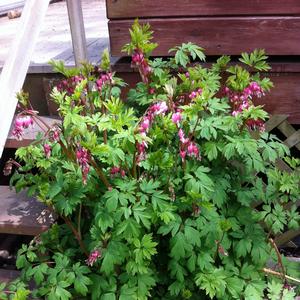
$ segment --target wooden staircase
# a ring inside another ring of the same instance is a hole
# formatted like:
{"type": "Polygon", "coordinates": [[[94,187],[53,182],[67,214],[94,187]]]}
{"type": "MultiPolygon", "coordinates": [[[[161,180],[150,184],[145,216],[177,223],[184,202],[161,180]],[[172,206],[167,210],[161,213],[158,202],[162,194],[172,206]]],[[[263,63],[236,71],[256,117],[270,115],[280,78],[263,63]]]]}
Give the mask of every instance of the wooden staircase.
{"type": "MultiPolygon", "coordinates": [[[[33,197],[27,197],[25,190],[17,194],[13,189],[6,185],[0,185],[0,234],[8,237],[17,239],[22,236],[35,236],[47,230],[55,220],[54,214],[52,213],[50,209],[33,197]]],[[[37,125],[31,129],[27,129],[22,140],[20,141],[13,137],[11,128],[5,147],[6,149],[13,150],[23,146],[27,146],[35,140],[36,134],[40,131],[37,125]]],[[[4,269],[0,267],[0,283],[5,282],[9,282],[17,278],[20,271],[4,269]]],[[[57,121],[56,119],[49,117],[42,117],[43,121],[50,125],[57,121]]],[[[3,251],[5,247],[5,238],[0,239],[0,247],[3,251]]],[[[14,252],[18,249],[10,249],[14,252]]]]}
{"type": "MultiPolygon", "coordinates": [[[[48,8],[50,0],[41,1],[37,0],[27,0],[22,15],[19,26],[8,57],[3,67],[0,78],[0,90],[2,96],[0,100],[0,159],[2,155],[3,148],[10,149],[15,149],[20,147],[29,145],[34,140],[39,129],[36,127],[26,131],[25,135],[22,141],[15,139],[11,133],[14,113],[17,105],[16,93],[22,88],[28,69],[35,44],[48,8]]],[[[33,198],[27,197],[25,191],[16,194],[15,191],[6,186],[0,185],[0,234],[4,234],[18,236],[35,236],[48,229],[54,220],[52,213],[47,207],[33,198]]],[[[81,4],[81,0],[67,0],[67,4],[76,64],[87,59],[86,49],[86,44],[81,4]]],[[[8,282],[15,278],[19,273],[15,270],[0,269],[0,283],[4,282],[8,282]]],[[[48,117],[43,117],[44,121],[50,125],[57,120],[48,117]]],[[[5,244],[5,240],[0,240],[0,249],[5,244]]]]}

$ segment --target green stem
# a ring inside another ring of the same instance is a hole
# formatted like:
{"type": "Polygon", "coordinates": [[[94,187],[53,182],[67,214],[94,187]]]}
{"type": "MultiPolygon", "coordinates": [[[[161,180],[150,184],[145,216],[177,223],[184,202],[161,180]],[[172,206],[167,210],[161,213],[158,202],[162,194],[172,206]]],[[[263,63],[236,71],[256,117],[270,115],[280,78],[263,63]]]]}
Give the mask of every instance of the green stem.
{"type": "MultiPolygon", "coordinates": [[[[107,131],[105,128],[103,131],[103,138],[104,144],[107,144],[107,131]]],[[[106,109],[102,100],[102,108],[101,106],[102,114],[105,115],[106,113],[106,109]]]]}
{"type": "Polygon", "coordinates": [[[82,238],[81,229],[81,221],[82,207],[82,203],[80,203],[78,218],[78,232],[80,239],[82,238]]]}
{"type": "Polygon", "coordinates": [[[194,137],[195,131],[197,127],[200,120],[200,114],[198,114],[196,122],[192,132],[191,136],[194,137]]]}
{"type": "Polygon", "coordinates": [[[61,216],[64,221],[65,221],[66,225],[70,228],[78,242],[81,249],[84,254],[88,257],[89,255],[83,242],[81,237],[80,237],[79,233],[74,226],[70,220],[70,219],[64,216],[61,216]]]}
{"type": "Polygon", "coordinates": [[[269,241],[271,245],[275,251],[278,259],[278,262],[282,271],[282,279],[284,283],[285,281],[285,279],[286,271],[283,264],[281,255],[277,247],[277,246],[272,238],[269,238],[269,241]]]}
{"type": "Polygon", "coordinates": [[[296,278],[290,277],[292,276],[285,275],[283,274],[270,269],[264,268],[263,267],[262,271],[267,274],[270,274],[276,276],[283,277],[287,280],[293,281],[299,284],[300,284],[300,280],[296,278]]]}
{"type": "Polygon", "coordinates": [[[132,170],[132,174],[134,178],[137,178],[136,162],[136,150],[133,155],[133,160],[132,165],[133,163],[132,170]]]}
{"type": "Polygon", "coordinates": [[[99,177],[104,184],[108,189],[111,187],[106,177],[102,171],[101,167],[100,169],[99,167],[93,159],[91,157],[91,164],[94,168],[99,177]]]}
{"type": "Polygon", "coordinates": [[[29,113],[36,121],[38,120],[40,122],[48,129],[46,130],[50,130],[50,126],[40,117],[37,115],[30,113],[29,113]]]}

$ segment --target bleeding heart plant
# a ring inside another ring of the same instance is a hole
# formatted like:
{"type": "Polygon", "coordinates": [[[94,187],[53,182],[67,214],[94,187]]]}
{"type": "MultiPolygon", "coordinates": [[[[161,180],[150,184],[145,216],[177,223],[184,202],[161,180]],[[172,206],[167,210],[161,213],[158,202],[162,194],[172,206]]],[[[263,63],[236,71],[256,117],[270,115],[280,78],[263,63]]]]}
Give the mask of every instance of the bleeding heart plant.
{"type": "MultiPolygon", "coordinates": [[[[148,26],[135,22],[130,32],[132,41],[123,48],[132,58],[132,66],[138,70],[143,80],[124,99],[120,99],[121,88],[126,84],[110,69],[108,52],[104,53],[101,66],[96,68],[86,64],[80,69],[66,69],[61,62],[52,62],[54,69],[67,77],[52,92],[52,99],[58,104],[61,121],[51,128],[41,123],[44,131],[30,147],[18,149],[16,154],[19,164],[10,159],[10,169],[16,169],[11,181],[18,191],[26,188],[28,193],[52,208],[58,217],[57,223],[18,252],[17,267],[22,269],[22,276],[12,289],[29,294],[27,287],[30,280],[34,280],[35,288],[30,294],[32,298],[61,299],[130,300],[163,299],[293,299],[295,293],[292,279],[286,275],[298,276],[280,255],[272,238],[287,228],[299,228],[299,216],[295,204],[300,195],[299,160],[286,158],[286,163],[290,165],[291,173],[275,168],[276,161],[288,155],[288,148],[273,135],[265,132],[264,121],[269,117],[261,105],[256,105],[272,85],[268,78],[261,78],[260,72],[269,70],[264,50],[256,50],[249,55],[244,52],[239,64],[229,64],[231,57],[223,56],[210,66],[201,62],[205,60],[203,49],[191,43],[184,44],[171,50],[176,56],[167,59],[149,57],[156,44],[151,43],[152,34],[148,26]],[[267,266],[271,261],[279,261],[273,269],[267,266]],[[289,202],[291,209],[284,209],[289,202]]],[[[31,126],[32,120],[39,122],[39,118],[23,98],[22,112],[16,122],[16,135],[20,138],[24,127],[31,126]]],[[[3,292],[0,299],[8,299],[3,292]]]]}

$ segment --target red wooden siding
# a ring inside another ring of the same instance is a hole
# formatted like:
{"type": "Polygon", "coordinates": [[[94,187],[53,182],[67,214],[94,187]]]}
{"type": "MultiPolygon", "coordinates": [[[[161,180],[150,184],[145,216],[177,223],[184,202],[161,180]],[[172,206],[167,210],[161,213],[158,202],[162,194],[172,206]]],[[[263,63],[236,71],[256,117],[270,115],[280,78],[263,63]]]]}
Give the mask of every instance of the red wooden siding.
{"type": "Polygon", "coordinates": [[[264,104],[265,110],[272,114],[286,114],[289,116],[288,121],[292,124],[300,124],[300,73],[271,73],[267,75],[271,79],[274,84],[274,88],[272,88],[271,92],[266,94],[266,96],[256,101],[256,104],[264,104]]]}
{"type": "MultiPolygon", "coordinates": [[[[128,43],[130,39],[128,30],[137,16],[141,22],[149,23],[154,33],[154,41],[160,45],[152,54],[156,56],[169,56],[168,49],[185,42],[193,42],[204,48],[206,55],[238,55],[242,52],[249,52],[256,48],[264,48],[272,61],[272,56],[279,56],[283,57],[283,63],[272,63],[273,69],[269,75],[275,86],[270,93],[256,104],[264,104],[267,111],[273,114],[289,114],[289,122],[293,124],[300,124],[300,0],[248,0],[244,1],[238,0],[184,0],[180,1],[168,0],[107,0],[107,15],[110,20],[109,25],[111,53],[114,56],[127,56],[120,51],[124,44],[128,43]],[[295,62],[290,62],[292,55],[295,62]]],[[[132,87],[138,80],[138,74],[131,72],[129,64],[116,64],[117,71],[132,87]]]]}
{"type": "Polygon", "coordinates": [[[109,19],[123,19],[130,18],[161,17],[184,16],[195,16],[240,15],[291,15],[300,14],[300,0],[240,0],[186,0],[182,1],[166,0],[162,1],[154,0],[107,0],[107,15],[109,19]]]}
{"type": "MultiPolygon", "coordinates": [[[[158,42],[159,46],[152,55],[167,56],[170,48],[185,42],[192,42],[198,44],[204,48],[207,55],[220,55],[224,54],[237,55],[244,51],[249,52],[256,48],[264,48],[268,55],[300,55],[300,17],[283,17],[275,16],[271,17],[218,17],[196,18],[165,18],[145,19],[140,21],[149,22],[154,33],[154,40],[158,42]]],[[[133,20],[113,20],[109,22],[109,29],[111,49],[112,56],[126,55],[120,51],[122,46],[129,41],[129,34],[128,29],[131,27],[133,20]]]]}

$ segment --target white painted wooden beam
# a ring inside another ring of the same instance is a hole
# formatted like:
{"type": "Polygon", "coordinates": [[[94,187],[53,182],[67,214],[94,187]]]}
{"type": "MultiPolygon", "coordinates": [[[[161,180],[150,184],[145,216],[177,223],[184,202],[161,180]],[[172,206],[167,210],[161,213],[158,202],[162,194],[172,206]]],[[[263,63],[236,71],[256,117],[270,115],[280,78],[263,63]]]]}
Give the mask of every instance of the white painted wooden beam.
{"type": "Polygon", "coordinates": [[[87,60],[87,53],[86,40],[84,24],[81,0],[67,0],[67,4],[69,19],[70,26],[72,38],[73,49],[75,60],[76,66],[78,66],[83,62],[87,60]]]}
{"type": "Polygon", "coordinates": [[[21,90],[24,82],[34,48],[45,17],[50,0],[27,0],[23,9],[21,18],[20,18],[17,31],[10,50],[9,55],[3,67],[0,79],[0,157],[1,157],[6,140],[13,118],[17,104],[16,93],[21,90]]]}

